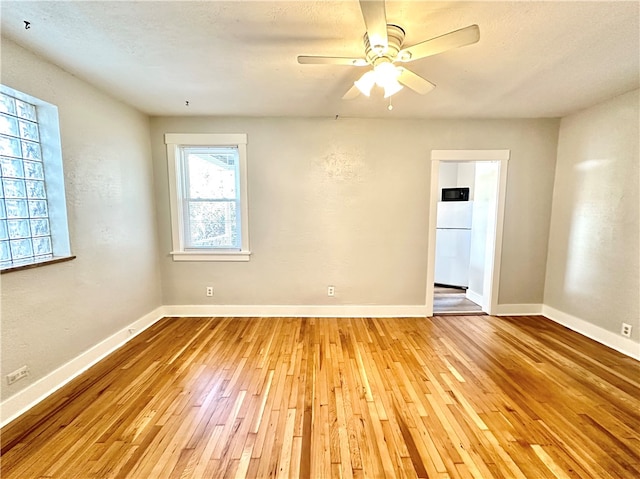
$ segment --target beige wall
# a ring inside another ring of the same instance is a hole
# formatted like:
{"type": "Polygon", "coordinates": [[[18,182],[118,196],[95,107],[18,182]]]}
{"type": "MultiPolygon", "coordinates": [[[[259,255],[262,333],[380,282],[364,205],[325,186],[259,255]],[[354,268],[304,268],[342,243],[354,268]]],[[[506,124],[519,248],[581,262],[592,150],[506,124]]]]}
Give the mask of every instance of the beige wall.
{"type": "Polygon", "coordinates": [[[158,212],[164,304],[309,305],[340,304],[371,305],[425,305],[430,154],[431,149],[511,149],[507,189],[507,205],[499,303],[542,303],[558,125],[558,120],[425,121],[409,120],[234,118],[171,117],[151,119],[152,144],[158,212]],[[249,263],[195,263],[173,262],[169,254],[171,243],[166,156],[164,133],[248,133],[249,215],[252,257],[249,263]],[[326,292],[327,284],[336,286],[336,296],[328,299],[326,292]],[[204,292],[207,285],[215,287],[214,298],[206,298],[204,292]]]}
{"type": "Polygon", "coordinates": [[[562,119],[560,128],[544,300],[545,304],[565,313],[572,315],[618,334],[623,321],[633,325],[632,339],[638,341],[640,337],[639,222],[639,94],[636,90],[562,119]]]}
{"type": "Polygon", "coordinates": [[[160,305],[161,301],[155,214],[152,191],[153,186],[149,139],[149,119],[142,114],[9,41],[2,38],[2,83],[58,106],[59,113],[72,254],[78,255],[74,261],[1,275],[2,383],[2,399],[9,397],[160,305]],[[6,386],[4,375],[26,364],[30,367],[31,375],[11,386],[6,386]]]}

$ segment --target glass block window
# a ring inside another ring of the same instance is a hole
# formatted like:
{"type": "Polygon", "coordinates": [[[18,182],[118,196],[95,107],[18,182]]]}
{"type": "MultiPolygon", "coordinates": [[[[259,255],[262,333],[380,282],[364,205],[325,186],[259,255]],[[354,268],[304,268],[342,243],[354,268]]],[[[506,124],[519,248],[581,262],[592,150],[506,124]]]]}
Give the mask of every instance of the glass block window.
{"type": "Polygon", "coordinates": [[[0,267],[32,262],[53,256],[46,186],[36,106],[4,93],[0,93],[0,267]]]}

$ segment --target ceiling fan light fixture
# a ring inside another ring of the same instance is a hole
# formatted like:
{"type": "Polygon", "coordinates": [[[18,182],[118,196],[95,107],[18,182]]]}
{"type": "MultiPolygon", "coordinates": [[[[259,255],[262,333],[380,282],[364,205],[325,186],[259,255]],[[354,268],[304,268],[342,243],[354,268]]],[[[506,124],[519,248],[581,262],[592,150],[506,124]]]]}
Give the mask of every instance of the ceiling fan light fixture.
{"type": "Polygon", "coordinates": [[[374,84],[376,83],[376,75],[374,71],[368,71],[358,80],[354,82],[355,85],[362,94],[369,97],[374,84]]]}
{"type": "Polygon", "coordinates": [[[374,66],[374,71],[376,79],[376,84],[381,87],[393,80],[396,80],[400,73],[400,72],[391,62],[385,61],[378,64],[374,66]]]}
{"type": "Polygon", "coordinates": [[[397,81],[401,73],[400,69],[389,62],[384,62],[374,66],[375,80],[376,84],[384,89],[384,97],[387,98],[400,91],[404,87],[397,81]]]}
{"type": "Polygon", "coordinates": [[[358,80],[354,82],[355,85],[362,94],[369,97],[373,86],[376,85],[384,89],[384,98],[388,98],[401,90],[404,87],[397,81],[401,73],[401,69],[388,62],[382,62],[375,66],[374,69],[367,72],[358,80]]]}
{"type": "Polygon", "coordinates": [[[396,80],[392,80],[394,81],[388,83],[384,85],[384,98],[388,98],[402,90],[403,86],[396,80]]]}

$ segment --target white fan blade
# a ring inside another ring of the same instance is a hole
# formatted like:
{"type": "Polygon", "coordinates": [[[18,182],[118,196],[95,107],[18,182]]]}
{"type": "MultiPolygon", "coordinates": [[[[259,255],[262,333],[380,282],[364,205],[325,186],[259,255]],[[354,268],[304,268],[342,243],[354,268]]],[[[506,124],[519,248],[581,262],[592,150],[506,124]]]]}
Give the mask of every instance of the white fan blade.
{"type": "Polygon", "coordinates": [[[298,56],[297,59],[299,64],[332,64],[336,65],[359,66],[364,66],[368,65],[367,59],[361,58],[353,58],[337,57],[315,56],[298,56]]]}
{"type": "Polygon", "coordinates": [[[388,46],[387,29],[387,23],[385,9],[385,4],[384,0],[359,0],[360,6],[364,19],[367,33],[371,47],[375,51],[385,52],[388,46]]]}
{"type": "Polygon", "coordinates": [[[398,78],[398,81],[409,88],[422,95],[426,94],[435,88],[435,85],[422,77],[403,67],[399,67],[401,72],[398,78]]]}
{"type": "Polygon", "coordinates": [[[472,25],[417,44],[403,49],[398,53],[396,61],[405,62],[411,61],[438,54],[445,51],[478,42],[480,35],[478,25],[472,25]]]}
{"type": "Polygon", "coordinates": [[[345,94],[342,98],[344,100],[351,100],[356,98],[360,93],[359,89],[354,84],[345,94]]]}

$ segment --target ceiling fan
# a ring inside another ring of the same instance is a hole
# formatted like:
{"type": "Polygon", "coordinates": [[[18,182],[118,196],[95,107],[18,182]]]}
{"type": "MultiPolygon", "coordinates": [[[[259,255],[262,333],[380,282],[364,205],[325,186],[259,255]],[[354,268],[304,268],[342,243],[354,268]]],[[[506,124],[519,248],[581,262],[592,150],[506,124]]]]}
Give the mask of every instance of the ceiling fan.
{"type": "Polygon", "coordinates": [[[359,0],[360,8],[364,18],[366,29],[364,37],[365,58],[353,58],[322,56],[297,56],[299,64],[328,64],[352,66],[371,66],[372,68],[362,75],[346,93],[342,98],[346,100],[356,98],[360,93],[369,96],[374,85],[384,88],[384,97],[388,98],[402,89],[403,85],[418,93],[423,95],[435,88],[434,84],[399,64],[417,60],[453,49],[478,42],[479,38],[479,25],[472,25],[407,47],[403,46],[405,32],[399,25],[387,24],[384,0],[359,0]]]}

